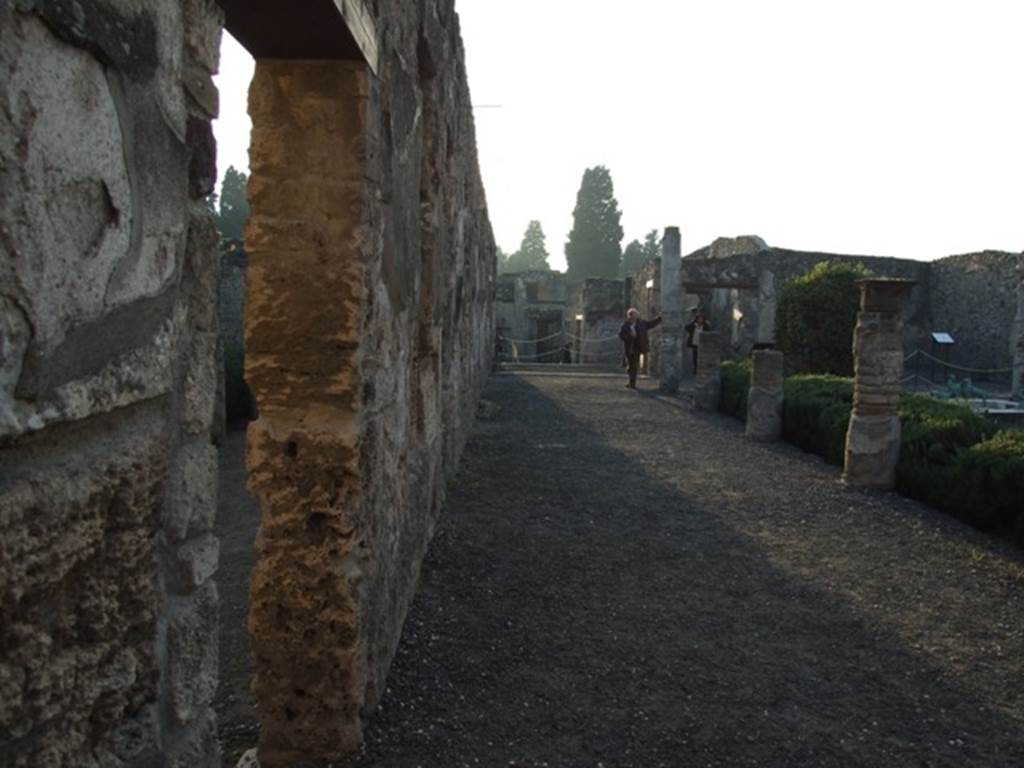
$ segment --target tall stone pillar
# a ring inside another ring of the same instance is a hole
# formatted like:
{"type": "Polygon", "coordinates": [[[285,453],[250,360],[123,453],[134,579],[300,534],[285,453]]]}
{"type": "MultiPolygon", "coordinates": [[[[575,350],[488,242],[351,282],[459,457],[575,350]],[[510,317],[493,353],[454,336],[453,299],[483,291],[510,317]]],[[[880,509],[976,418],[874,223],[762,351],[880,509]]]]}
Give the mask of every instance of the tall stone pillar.
{"type": "Polygon", "coordinates": [[[784,374],[783,367],[784,357],[782,352],[771,350],[760,350],[753,353],[753,365],[747,410],[746,435],[750,439],[767,442],[779,440],[782,432],[783,387],[784,374]]]}
{"type": "Polygon", "coordinates": [[[359,364],[359,336],[365,313],[360,243],[363,239],[367,78],[364,66],[349,62],[258,60],[248,100],[252,118],[250,199],[252,210],[247,232],[249,264],[246,312],[246,377],[258,402],[259,418],[248,429],[249,488],[260,502],[262,518],[251,585],[249,626],[255,671],[253,690],[260,722],[259,759],[263,768],[283,768],[314,760],[338,760],[360,745],[370,669],[365,595],[377,566],[367,560],[366,531],[359,527],[372,513],[364,508],[359,409],[363,400],[359,364]]]}
{"type": "Polygon", "coordinates": [[[902,310],[913,286],[913,281],[890,279],[870,279],[859,281],[861,289],[861,305],[854,338],[855,387],[853,409],[847,435],[843,481],[852,485],[889,489],[895,485],[895,470],[899,456],[901,428],[897,407],[903,369],[902,310]]]}
{"type": "Polygon", "coordinates": [[[721,395],[721,375],[720,370],[723,341],[722,335],[716,332],[706,331],[699,334],[698,364],[694,397],[697,408],[706,411],[717,411],[720,403],[721,395]]]}
{"type": "Polygon", "coordinates": [[[678,392],[683,373],[683,347],[684,333],[683,302],[684,296],[680,277],[681,269],[681,241],[679,227],[667,227],[662,242],[661,274],[660,285],[661,292],[660,307],[662,317],[660,362],[662,391],[671,394],[678,392]]]}
{"type": "Polygon", "coordinates": [[[1011,336],[1013,347],[1012,396],[1018,399],[1024,399],[1024,276],[1018,281],[1017,296],[1017,310],[1011,336]]]}

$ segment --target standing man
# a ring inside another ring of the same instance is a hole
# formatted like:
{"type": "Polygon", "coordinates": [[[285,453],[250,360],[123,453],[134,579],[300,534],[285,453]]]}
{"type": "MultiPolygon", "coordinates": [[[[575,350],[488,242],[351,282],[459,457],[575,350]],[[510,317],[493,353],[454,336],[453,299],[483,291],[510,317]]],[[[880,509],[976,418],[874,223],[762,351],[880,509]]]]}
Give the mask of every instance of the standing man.
{"type": "Polygon", "coordinates": [[[699,346],[698,342],[699,336],[699,332],[710,331],[711,328],[705,317],[704,313],[698,309],[694,318],[690,323],[685,326],[686,338],[687,346],[692,349],[693,371],[695,376],[697,371],[699,346]]]}
{"type": "Polygon", "coordinates": [[[663,321],[660,316],[652,320],[640,320],[639,312],[634,308],[630,308],[627,313],[626,322],[620,327],[619,338],[623,341],[628,373],[628,388],[636,389],[636,381],[640,355],[649,353],[649,346],[648,331],[658,326],[663,321]]]}

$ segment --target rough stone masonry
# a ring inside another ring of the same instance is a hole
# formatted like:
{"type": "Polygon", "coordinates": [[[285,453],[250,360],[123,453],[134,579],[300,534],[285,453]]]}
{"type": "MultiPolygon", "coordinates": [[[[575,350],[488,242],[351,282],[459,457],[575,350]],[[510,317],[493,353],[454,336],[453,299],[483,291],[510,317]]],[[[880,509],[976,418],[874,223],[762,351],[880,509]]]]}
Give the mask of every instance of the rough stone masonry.
{"type": "Polygon", "coordinates": [[[256,672],[254,688],[261,724],[259,760],[264,767],[340,758],[361,743],[363,723],[379,699],[445,489],[462,449],[493,354],[494,249],[477,162],[472,116],[457,17],[451,0],[418,4],[378,3],[370,17],[381,45],[377,76],[359,61],[258,60],[250,95],[252,128],[246,369],[260,415],[249,431],[250,486],[263,508],[249,622],[256,672]]]}
{"type": "MultiPolygon", "coordinates": [[[[216,71],[223,14],[214,1],[21,0],[0,5],[0,567],[0,764],[7,766],[219,766],[220,758],[210,701],[216,685],[217,542],[211,533],[216,500],[216,444],[221,401],[217,335],[218,236],[204,205],[216,178],[211,120],[217,111],[216,71]]],[[[252,619],[265,766],[337,757],[354,747],[381,691],[439,506],[466,436],[491,356],[493,334],[494,248],[479,172],[458,22],[451,0],[405,3],[339,3],[375,47],[374,64],[302,55],[305,34],[288,44],[297,60],[260,58],[251,95],[254,129],[247,371],[261,410],[250,437],[250,481],[264,508],[252,619]]],[[[289,11],[293,21],[305,12],[337,13],[335,3],[312,1],[289,11]]]]}
{"type": "Polygon", "coordinates": [[[216,685],[217,541],[211,534],[216,497],[217,331],[217,235],[204,206],[216,178],[210,121],[218,107],[211,75],[217,67],[221,25],[218,6],[204,0],[69,3],[26,0],[0,4],[0,565],[0,764],[7,766],[219,766],[211,699],[216,685]]]}

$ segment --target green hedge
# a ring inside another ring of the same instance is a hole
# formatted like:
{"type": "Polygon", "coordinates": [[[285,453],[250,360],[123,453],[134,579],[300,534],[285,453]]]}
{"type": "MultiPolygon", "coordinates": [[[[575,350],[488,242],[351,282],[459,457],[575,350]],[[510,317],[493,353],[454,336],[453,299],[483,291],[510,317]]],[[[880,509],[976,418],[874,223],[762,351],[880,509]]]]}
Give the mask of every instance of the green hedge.
{"type": "Polygon", "coordinates": [[[897,489],[900,493],[925,502],[945,511],[956,513],[950,506],[950,494],[963,481],[959,475],[958,462],[961,452],[992,436],[997,430],[992,423],[974,413],[966,406],[923,395],[903,394],[900,399],[899,410],[902,423],[900,457],[896,472],[897,489]]]}
{"type": "Polygon", "coordinates": [[[805,450],[820,455],[830,463],[843,465],[846,433],[852,407],[853,384],[851,379],[828,375],[797,375],[784,381],[783,434],[786,439],[805,450]]]}
{"type": "Polygon", "coordinates": [[[950,512],[971,525],[1012,537],[1018,545],[1024,547],[1024,430],[1005,430],[960,452],[956,466],[958,481],[953,487],[950,497],[950,512]]]}
{"type": "Polygon", "coordinates": [[[722,362],[721,367],[721,390],[720,411],[741,420],[746,419],[752,367],[752,358],[746,358],[739,360],[722,362]]]}
{"type": "MultiPolygon", "coordinates": [[[[904,495],[923,501],[976,527],[1013,537],[1024,547],[1024,430],[997,431],[996,425],[971,411],[967,406],[923,395],[904,393],[899,400],[899,412],[902,424],[900,457],[896,472],[897,490],[904,495]]],[[[784,383],[783,434],[788,441],[841,467],[844,461],[845,441],[853,401],[853,382],[850,378],[822,375],[798,375],[787,378],[784,383]]],[[[744,420],[746,416],[746,402],[750,378],[750,361],[724,363],[722,367],[722,411],[744,420]]]]}

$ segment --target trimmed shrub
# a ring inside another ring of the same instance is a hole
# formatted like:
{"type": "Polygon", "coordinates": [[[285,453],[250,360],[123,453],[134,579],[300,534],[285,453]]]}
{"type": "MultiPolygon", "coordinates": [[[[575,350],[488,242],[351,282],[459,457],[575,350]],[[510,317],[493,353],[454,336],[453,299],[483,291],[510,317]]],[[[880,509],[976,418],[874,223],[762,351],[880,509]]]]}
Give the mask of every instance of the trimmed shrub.
{"type": "Polygon", "coordinates": [[[971,525],[1012,537],[1019,546],[1024,546],[1024,430],[1003,430],[988,439],[972,446],[960,453],[955,467],[957,482],[953,488],[948,511],[971,525]]]}
{"type": "Polygon", "coordinates": [[[721,364],[721,398],[719,407],[720,411],[743,421],[746,421],[748,400],[752,370],[752,358],[745,358],[740,360],[726,361],[721,364]]]}
{"type": "MultiPolygon", "coordinates": [[[[901,439],[900,456],[896,471],[897,490],[981,529],[1013,537],[1018,545],[1024,546],[1024,430],[999,431],[990,421],[974,413],[967,406],[923,395],[905,394],[900,396],[901,439]]],[[[853,382],[845,377],[804,375],[786,379],[783,424],[785,439],[838,465],[843,465],[846,433],[852,408],[853,382]]]]}
{"type": "Polygon", "coordinates": [[[996,430],[993,424],[970,410],[967,406],[923,395],[903,394],[900,399],[899,410],[902,424],[900,458],[896,475],[897,490],[903,494],[950,512],[951,495],[960,482],[956,466],[960,452],[992,436],[996,430]]]}
{"type": "Polygon", "coordinates": [[[783,432],[785,439],[807,451],[818,454],[830,463],[842,465],[844,460],[845,440],[852,407],[853,383],[851,379],[834,376],[818,375],[800,375],[787,378],[784,383],[783,432]]]}
{"type": "Polygon", "coordinates": [[[853,337],[858,312],[860,291],[855,281],[870,276],[870,271],[862,265],[846,262],[819,262],[808,274],[788,281],[780,292],[776,313],[775,330],[777,345],[785,354],[787,369],[795,373],[826,374],[849,376],[853,375],[853,337]]]}

